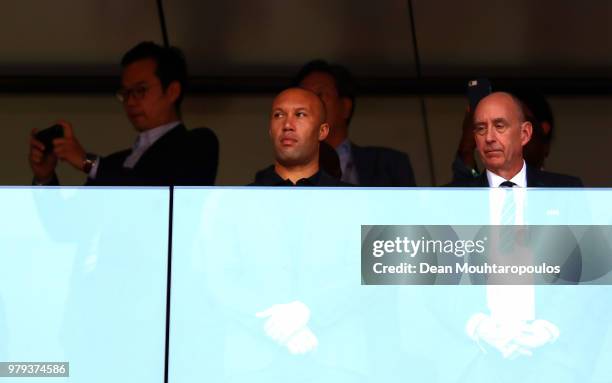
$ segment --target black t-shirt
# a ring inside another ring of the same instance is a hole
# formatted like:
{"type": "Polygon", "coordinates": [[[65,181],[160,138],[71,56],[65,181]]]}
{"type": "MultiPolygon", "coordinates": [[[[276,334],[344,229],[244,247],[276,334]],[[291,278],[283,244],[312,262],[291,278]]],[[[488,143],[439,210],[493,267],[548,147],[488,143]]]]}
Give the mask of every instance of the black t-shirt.
{"type": "Polygon", "coordinates": [[[312,186],[327,187],[350,186],[354,186],[351,184],[345,183],[321,170],[309,177],[298,180],[295,184],[290,179],[283,179],[275,172],[273,164],[272,165],[258,172],[255,177],[255,181],[248,186],[312,186]]]}

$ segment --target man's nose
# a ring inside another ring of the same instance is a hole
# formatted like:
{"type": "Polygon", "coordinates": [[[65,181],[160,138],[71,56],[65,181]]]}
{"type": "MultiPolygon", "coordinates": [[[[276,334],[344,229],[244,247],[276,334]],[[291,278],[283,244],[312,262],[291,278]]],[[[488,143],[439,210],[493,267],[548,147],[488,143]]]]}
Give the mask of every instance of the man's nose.
{"type": "Polygon", "coordinates": [[[137,98],[133,92],[128,92],[125,97],[125,99],[124,104],[127,106],[132,106],[136,105],[138,101],[137,98]]]}
{"type": "Polygon", "coordinates": [[[283,130],[295,130],[293,120],[291,117],[287,117],[283,122],[283,130]]]}
{"type": "Polygon", "coordinates": [[[490,125],[492,126],[488,126],[485,135],[485,140],[488,142],[492,142],[496,140],[496,132],[494,126],[490,125]]]}

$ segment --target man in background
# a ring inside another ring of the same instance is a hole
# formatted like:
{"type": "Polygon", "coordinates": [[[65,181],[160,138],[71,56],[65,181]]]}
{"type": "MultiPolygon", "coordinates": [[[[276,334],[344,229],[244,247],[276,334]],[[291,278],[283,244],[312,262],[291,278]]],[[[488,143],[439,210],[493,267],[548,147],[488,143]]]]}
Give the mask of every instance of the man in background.
{"type": "Polygon", "coordinates": [[[329,133],[325,141],[336,149],[340,160],[342,175],[342,181],[361,186],[415,186],[414,174],[408,156],[404,153],[392,149],[380,147],[360,147],[349,140],[349,127],[355,107],[355,88],[351,74],[342,66],[329,64],[325,61],[317,60],[307,64],[300,70],[293,84],[309,90],[320,96],[325,105],[329,127],[329,133]]]}

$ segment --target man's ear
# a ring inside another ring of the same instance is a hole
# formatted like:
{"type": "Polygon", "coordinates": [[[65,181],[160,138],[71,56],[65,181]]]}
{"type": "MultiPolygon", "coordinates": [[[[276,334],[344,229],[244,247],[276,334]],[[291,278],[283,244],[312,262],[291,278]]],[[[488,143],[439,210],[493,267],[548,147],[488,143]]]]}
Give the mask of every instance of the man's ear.
{"type": "Polygon", "coordinates": [[[521,124],[520,129],[521,145],[523,146],[527,144],[530,140],[532,136],[533,131],[533,127],[531,123],[532,122],[526,121],[521,124]]]}
{"type": "Polygon", "coordinates": [[[175,103],[179,97],[181,93],[182,89],[180,82],[176,81],[172,81],[168,86],[166,90],[166,96],[169,97],[173,104],[174,103],[175,103]]]}
{"type": "Polygon", "coordinates": [[[321,124],[319,128],[319,132],[318,139],[320,141],[324,141],[327,137],[329,133],[329,124],[325,122],[326,123],[321,124]]]}
{"type": "Polygon", "coordinates": [[[548,136],[550,133],[552,128],[551,124],[548,121],[544,121],[540,123],[542,130],[543,131],[545,136],[548,136]]]}
{"type": "Polygon", "coordinates": [[[353,107],[353,103],[351,99],[348,97],[343,97],[342,99],[341,97],[342,107],[342,116],[345,121],[349,118],[352,112],[353,107]]]}

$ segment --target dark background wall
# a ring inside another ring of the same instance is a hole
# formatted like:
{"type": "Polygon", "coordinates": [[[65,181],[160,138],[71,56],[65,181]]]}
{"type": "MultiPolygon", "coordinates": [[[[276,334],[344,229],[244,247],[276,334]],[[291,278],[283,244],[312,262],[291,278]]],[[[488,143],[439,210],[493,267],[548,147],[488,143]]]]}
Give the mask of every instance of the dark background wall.
{"type": "MultiPolygon", "coordinates": [[[[0,160],[0,184],[28,184],[27,145],[29,129],[46,127],[61,117],[74,123],[77,135],[88,151],[104,154],[131,145],[135,135],[113,96],[121,54],[141,40],[164,41],[159,7],[161,3],[169,42],[185,50],[192,77],[192,88],[183,110],[188,126],[207,126],[215,130],[221,141],[221,163],[218,183],[235,185],[249,182],[254,172],[272,161],[267,135],[267,114],[274,91],[282,87],[304,62],[316,57],[345,64],[356,74],[361,91],[351,133],[356,143],[391,146],[410,153],[419,185],[442,184],[450,179],[450,166],[459,136],[465,104],[463,94],[467,78],[490,77],[494,83],[540,88],[549,95],[557,123],[557,135],[547,169],[579,175],[591,186],[612,186],[612,174],[606,154],[612,141],[612,2],[601,0],[580,3],[573,1],[497,1],[473,0],[458,2],[435,0],[326,1],[320,0],[237,0],[220,2],[191,0],[110,2],[101,0],[60,0],[52,2],[27,0],[3,3],[0,43],[0,113],[5,141],[0,160]]],[[[81,184],[84,177],[64,165],[58,171],[65,184],[81,184]]]]}

